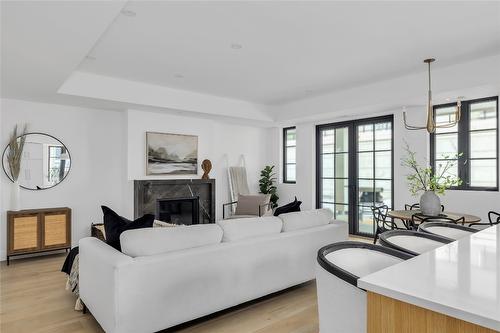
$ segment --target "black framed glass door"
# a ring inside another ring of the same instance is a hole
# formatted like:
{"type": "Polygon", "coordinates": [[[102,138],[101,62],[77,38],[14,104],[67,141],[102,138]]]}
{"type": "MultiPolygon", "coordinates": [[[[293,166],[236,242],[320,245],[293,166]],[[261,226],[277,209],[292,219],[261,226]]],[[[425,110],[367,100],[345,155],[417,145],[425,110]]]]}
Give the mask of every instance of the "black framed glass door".
{"type": "Polygon", "coordinates": [[[330,208],[334,213],[334,219],[349,221],[350,234],[365,235],[369,236],[373,235],[374,229],[371,206],[387,205],[391,209],[393,205],[393,115],[389,116],[358,120],[346,122],[318,125],[316,131],[316,163],[316,207],[330,208]]]}

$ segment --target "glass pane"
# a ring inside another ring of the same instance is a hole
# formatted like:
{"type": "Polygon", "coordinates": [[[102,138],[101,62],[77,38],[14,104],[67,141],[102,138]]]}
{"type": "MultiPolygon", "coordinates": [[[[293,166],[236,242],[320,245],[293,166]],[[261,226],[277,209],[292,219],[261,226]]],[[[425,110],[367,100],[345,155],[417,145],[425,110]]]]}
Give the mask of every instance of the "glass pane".
{"type": "Polygon", "coordinates": [[[322,177],[334,177],[334,154],[323,154],[322,157],[322,177]]]}
{"type": "Polygon", "coordinates": [[[373,178],[374,174],[373,169],[373,153],[369,152],[370,153],[358,153],[358,177],[361,178],[373,178]]]}
{"type": "Polygon", "coordinates": [[[287,160],[286,163],[296,163],[296,148],[294,147],[287,147],[286,156],[287,160]]]}
{"type": "Polygon", "coordinates": [[[441,175],[444,177],[448,177],[448,176],[456,178],[458,175],[458,161],[456,160],[437,160],[436,163],[436,173],[437,175],[441,175]],[[447,169],[446,171],[443,169],[447,169]]]}
{"type": "Polygon", "coordinates": [[[296,130],[294,129],[289,129],[287,130],[286,131],[286,146],[295,146],[296,144],[296,130]]]}
{"type": "Polygon", "coordinates": [[[372,180],[358,180],[358,192],[359,204],[361,205],[368,206],[372,206],[373,204],[373,198],[374,200],[373,193],[374,181],[372,180]]]}
{"type": "Polygon", "coordinates": [[[334,151],[334,130],[324,130],[323,129],[321,138],[322,140],[322,153],[333,153],[334,151]]]}
{"type": "Polygon", "coordinates": [[[333,203],[334,201],[334,183],[333,179],[323,179],[322,182],[322,196],[321,201],[324,202],[329,202],[333,203]]]}
{"type": "Polygon", "coordinates": [[[348,205],[344,205],[336,204],[335,207],[335,219],[343,221],[348,221],[349,217],[349,212],[348,205]]]}
{"type": "Polygon", "coordinates": [[[496,160],[492,159],[490,160],[470,160],[471,177],[471,181],[470,185],[480,187],[495,187],[497,181],[496,160]]]}
{"type": "Polygon", "coordinates": [[[373,217],[372,212],[370,207],[366,207],[360,206],[358,208],[358,229],[360,233],[371,234],[373,234],[373,217]]]}
{"type": "Polygon", "coordinates": [[[335,154],[335,177],[340,178],[347,178],[348,176],[348,153],[342,153],[340,154],[335,154]]]}
{"type": "Polygon", "coordinates": [[[382,205],[382,204],[386,205],[389,207],[393,206],[392,205],[392,182],[389,180],[376,180],[375,183],[375,201],[376,205],[382,205]]]}
{"type": "Polygon", "coordinates": [[[331,203],[329,203],[321,202],[320,205],[321,208],[327,208],[331,210],[333,213],[335,210],[335,205],[331,203]]]}
{"type": "Polygon", "coordinates": [[[335,130],[335,148],[336,152],[347,152],[348,150],[348,128],[339,128],[335,130]]]}
{"type": "Polygon", "coordinates": [[[292,165],[286,165],[287,175],[286,173],[287,178],[286,181],[295,181],[296,179],[296,165],[294,164],[290,164],[292,165]]]}
{"type": "Polygon", "coordinates": [[[435,143],[436,147],[436,159],[455,158],[458,151],[458,134],[443,134],[441,135],[436,135],[436,139],[435,143]]]}
{"type": "MultiPolygon", "coordinates": [[[[436,117],[436,125],[445,125],[455,121],[455,116],[456,108],[457,107],[453,106],[451,107],[437,108],[435,109],[436,117]]],[[[436,133],[442,133],[457,132],[458,130],[458,125],[456,125],[452,127],[438,128],[436,129],[436,133]]]]}
{"type": "Polygon", "coordinates": [[[470,130],[485,129],[493,129],[497,127],[497,122],[496,101],[490,101],[486,102],[474,103],[470,105],[470,130]]]}
{"type": "Polygon", "coordinates": [[[375,149],[378,150],[391,150],[392,148],[392,128],[391,130],[392,124],[389,122],[385,123],[381,123],[375,124],[375,149]]]}
{"type": "Polygon", "coordinates": [[[358,151],[372,151],[374,147],[373,146],[374,133],[373,132],[373,124],[368,124],[370,125],[360,125],[356,128],[358,128],[358,151]]]}
{"type": "Polygon", "coordinates": [[[376,152],[375,155],[375,178],[380,178],[391,179],[392,177],[392,158],[391,153],[392,152],[389,151],[385,152],[376,152]]]}
{"type": "Polygon", "coordinates": [[[348,184],[348,180],[346,179],[336,179],[335,182],[335,203],[342,203],[347,204],[349,203],[349,199],[348,192],[349,191],[348,184]]]}
{"type": "Polygon", "coordinates": [[[470,133],[470,158],[496,158],[497,153],[496,148],[497,135],[496,130],[487,131],[473,132],[470,133]]]}

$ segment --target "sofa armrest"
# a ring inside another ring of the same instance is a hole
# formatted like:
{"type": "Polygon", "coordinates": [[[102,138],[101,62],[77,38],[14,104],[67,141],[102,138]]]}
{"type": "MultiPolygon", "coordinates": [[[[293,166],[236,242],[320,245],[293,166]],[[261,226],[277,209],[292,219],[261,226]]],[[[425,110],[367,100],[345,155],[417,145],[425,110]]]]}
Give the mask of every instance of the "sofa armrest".
{"type": "Polygon", "coordinates": [[[88,237],[80,240],[79,245],[79,290],[81,299],[94,316],[99,322],[106,332],[114,332],[117,330],[118,314],[118,303],[119,269],[133,262],[132,258],[123,254],[97,238],[88,237]]]}

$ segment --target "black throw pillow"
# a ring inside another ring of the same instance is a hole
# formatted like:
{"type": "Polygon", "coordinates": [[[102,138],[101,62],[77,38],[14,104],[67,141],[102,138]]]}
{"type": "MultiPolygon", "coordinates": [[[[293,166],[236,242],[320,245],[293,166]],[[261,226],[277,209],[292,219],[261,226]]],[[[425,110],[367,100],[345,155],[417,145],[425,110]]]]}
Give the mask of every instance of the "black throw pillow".
{"type": "Polygon", "coordinates": [[[300,206],[302,202],[297,200],[296,196],[295,199],[295,200],[283,206],[276,208],[275,213],[274,211],[274,216],[277,216],[281,214],[293,212],[300,211],[300,206]]]}
{"type": "Polygon", "coordinates": [[[111,209],[105,206],[101,206],[103,213],[103,219],[106,236],[106,243],[121,252],[120,239],[120,234],[125,231],[128,230],[152,227],[154,220],[155,216],[151,214],[147,214],[133,221],[131,221],[119,215],[111,209]]]}

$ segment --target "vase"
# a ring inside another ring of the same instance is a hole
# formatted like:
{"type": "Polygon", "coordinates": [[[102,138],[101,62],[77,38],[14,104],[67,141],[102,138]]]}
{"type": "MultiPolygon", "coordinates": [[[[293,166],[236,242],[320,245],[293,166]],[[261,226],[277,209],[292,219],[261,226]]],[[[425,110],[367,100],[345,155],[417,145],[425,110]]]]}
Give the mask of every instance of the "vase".
{"type": "Polygon", "coordinates": [[[420,198],[420,209],[422,214],[430,216],[437,216],[440,214],[441,210],[441,204],[439,196],[433,191],[425,191],[420,198]]]}
{"type": "Polygon", "coordinates": [[[11,188],[11,197],[10,206],[12,211],[19,211],[20,209],[20,186],[18,181],[16,181],[12,183],[11,188]]]}

